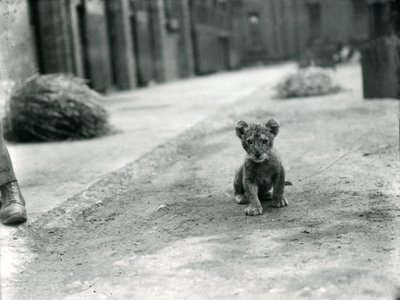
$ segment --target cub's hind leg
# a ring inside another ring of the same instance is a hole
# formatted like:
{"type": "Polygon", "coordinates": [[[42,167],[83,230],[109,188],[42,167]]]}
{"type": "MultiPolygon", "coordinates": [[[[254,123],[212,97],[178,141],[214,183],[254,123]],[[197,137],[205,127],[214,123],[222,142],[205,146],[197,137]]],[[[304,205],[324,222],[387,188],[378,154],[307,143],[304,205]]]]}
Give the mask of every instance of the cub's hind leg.
{"type": "Polygon", "coordinates": [[[234,181],[234,185],[235,199],[236,203],[240,204],[244,204],[249,203],[249,201],[245,194],[245,191],[243,183],[243,166],[239,168],[235,175],[234,181]]]}
{"type": "Polygon", "coordinates": [[[261,202],[262,201],[271,201],[273,197],[272,192],[272,184],[270,180],[265,180],[259,185],[258,196],[261,202]]]}
{"type": "Polygon", "coordinates": [[[263,192],[259,192],[258,194],[260,201],[264,202],[265,201],[272,201],[272,192],[270,191],[261,191],[263,192]]]}

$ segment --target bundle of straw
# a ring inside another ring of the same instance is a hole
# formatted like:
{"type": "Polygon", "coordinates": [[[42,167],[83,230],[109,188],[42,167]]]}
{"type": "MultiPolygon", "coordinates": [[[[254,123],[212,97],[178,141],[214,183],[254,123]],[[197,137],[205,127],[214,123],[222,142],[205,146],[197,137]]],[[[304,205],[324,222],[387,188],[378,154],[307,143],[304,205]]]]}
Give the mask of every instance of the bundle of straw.
{"type": "Polygon", "coordinates": [[[48,141],[53,141],[71,139],[80,139],[91,138],[103,135],[109,131],[108,116],[107,112],[98,101],[100,99],[100,95],[88,87],[83,79],[77,78],[69,75],[57,74],[52,74],[48,75],[36,75],[26,80],[22,85],[15,87],[9,100],[8,107],[4,120],[4,135],[6,139],[21,142],[48,141]]]}
{"type": "Polygon", "coordinates": [[[335,82],[332,78],[330,74],[322,68],[314,67],[310,67],[308,68],[302,69],[284,79],[277,87],[278,96],[282,98],[304,97],[322,95],[334,93],[338,92],[340,88],[335,82]]]}

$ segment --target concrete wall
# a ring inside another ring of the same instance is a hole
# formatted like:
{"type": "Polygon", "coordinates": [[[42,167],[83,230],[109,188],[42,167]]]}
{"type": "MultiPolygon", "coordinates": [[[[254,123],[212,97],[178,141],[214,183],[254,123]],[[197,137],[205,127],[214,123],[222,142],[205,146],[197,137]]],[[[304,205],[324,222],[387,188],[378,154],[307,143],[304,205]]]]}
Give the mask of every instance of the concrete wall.
{"type": "Polygon", "coordinates": [[[359,0],[338,0],[336,1],[320,1],[321,5],[321,22],[322,20],[321,28],[322,38],[327,41],[334,42],[342,42],[347,43],[357,41],[366,40],[368,33],[368,18],[367,1],[359,0]]]}
{"type": "Polygon", "coordinates": [[[368,27],[366,1],[360,0],[322,0],[318,1],[298,0],[245,0],[243,4],[242,16],[243,32],[243,59],[245,63],[253,63],[259,61],[264,61],[280,59],[294,59],[299,57],[315,38],[321,39],[325,42],[335,44],[340,43],[358,42],[367,39],[368,27]],[[309,4],[316,3],[320,3],[321,22],[319,28],[311,27],[309,4]],[[251,22],[251,14],[259,16],[258,26],[251,22]],[[256,33],[260,38],[255,39],[256,33]]]}
{"type": "Polygon", "coordinates": [[[179,21],[179,42],[178,40],[179,48],[179,55],[178,53],[180,76],[181,78],[185,78],[190,77],[194,75],[194,61],[193,44],[192,37],[190,11],[189,0],[182,0],[177,10],[177,17],[179,21]]]}
{"type": "Polygon", "coordinates": [[[0,80],[9,79],[25,79],[38,71],[35,52],[35,44],[33,38],[33,32],[30,23],[28,4],[27,0],[4,0],[0,2],[0,80]]]}
{"type": "Polygon", "coordinates": [[[306,21],[303,0],[249,0],[244,2],[243,16],[244,38],[246,47],[245,51],[244,60],[249,63],[260,61],[279,59],[295,58],[304,44],[303,40],[307,34],[307,25],[306,21]],[[253,14],[259,17],[258,21],[251,19],[253,14]],[[254,34],[258,32],[259,37],[258,42],[254,34]]]}
{"type": "Polygon", "coordinates": [[[157,82],[162,82],[174,80],[183,77],[187,77],[193,75],[193,60],[191,47],[190,24],[188,19],[189,13],[188,1],[181,1],[149,0],[150,6],[150,16],[152,49],[155,67],[155,78],[157,82]]]}
{"type": "MultiPolygon", "coordinates": [[[[166,3],[162,0],[158,0],[158,7],[160,15],[159,18],[160,28],[159,26],[162,41],[160,42],[162,49],[162,59],[164,74],[164,79],[169,81],[179,79],[179,64],[178,60],[179,54],[178,44],[179,38],[179,32],[172,30],[168,30],[167,23],[166,9],[165,7],[166,3]]],[[[175,15],[171,17],[175,18],[175,15]]]]}
{"type": "Polygon", "coordinates": [[[197,74],[206,74],[214,72],[236,68],[239,66],[240,58],[238,57],[242,52],[239,39],[243,37],[240,33],[240,26],[237,22],[241,15],[237,13],[237,4],[232,0],[232,2],[226,2],[226,6],[221,6],[218,2],[193,0],[191,3],[191,11],[194,54],[197,74]]]}
{"type": "Polygon", "coordinates": [[[114,84],[118,89],[123,90],[131,89],[137,86],[136,65],[134,54],[133,36],[132,35],[130,15],[130,9],[128,0],[115,0],[106,2],[107,14],[107,21],[109,37],[110,51],[112,59],[111,60],[113,79],[114,84]]]}
{"type": "Polygon", "coordinates": [[[153,19],[157,25],[159,40],[155,40],[161,51],[160,57],[162,60],[163,80],[169,81],[191,76],[194,72],[193,54],[191,37],[189,3],[187,0],[154,0],[157,4],[158,19],[153,19]]]}
{"type": "Polygon", "coordinates": [[[351,40],[352,35],[353,17],[353,6],[351,1],[346,1],[342,0],[340,1],[326,1],[322,3],[322,33],[325,38],[332,41],[347,41],[351,40]]]}

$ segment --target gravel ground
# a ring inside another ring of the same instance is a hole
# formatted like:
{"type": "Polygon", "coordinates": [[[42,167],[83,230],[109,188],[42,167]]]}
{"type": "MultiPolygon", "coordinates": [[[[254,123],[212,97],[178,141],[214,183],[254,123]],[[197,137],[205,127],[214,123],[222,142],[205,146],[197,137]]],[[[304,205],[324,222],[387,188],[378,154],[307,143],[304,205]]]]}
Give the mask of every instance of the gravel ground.
{"type": "Polygon", "coordinates": [[[346,89],[335,95],[289,100],[274,99],[272,89],[263,89],[208,118],[176,138],[160,146],[133,163],[107,176],[84,192],[20,230],[14,241],[26,241],[32,258],[8,286],[3,286],[14,299],[314,299],[394,299],[400,284],[400,202],[398,146],[398,104],[395,100],[363,101],[360,93],[359,68],[345,67],[338,70],[338,76],[346,89]],[[288,179],[294,184],[285,188],[289,206],[281,209],[272,208],[269,202],[263,203],[264,213],[257,217],[244,216],[244,207],[234,203],[232,183],[235,169],[240,165],[244,153],[234,131],[235,120],[263,121],[276,117],[282,124],[274,146],[281,152],[288,179]],[[83,210],[78,205],[83,202],[92,203],[83,210]]]}

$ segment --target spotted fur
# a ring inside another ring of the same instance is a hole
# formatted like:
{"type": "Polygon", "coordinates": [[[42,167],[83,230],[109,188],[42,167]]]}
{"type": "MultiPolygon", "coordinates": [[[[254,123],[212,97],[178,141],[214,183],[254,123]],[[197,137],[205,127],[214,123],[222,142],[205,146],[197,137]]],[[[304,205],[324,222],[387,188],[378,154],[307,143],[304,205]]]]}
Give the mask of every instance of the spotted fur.
{"type": "Polygon", "coordinates": [[[245,210],[247,215],[255,216],[260,214],[264,211],[259,200],[273,200],[273,207],[282,207],[288,204],[284,196],[285,172],[280,159],[278,155],[273,147],[274,139],[279,132],[280,123],[276,120],[272,119],[265,124],[252,123],[248,124],[243,121],[236,122],[236,133],[241,141],[243,149],[247,152],[244,162],[236,173],[234,181],[235,199],[238,204],[242,204],[251,203],[245,210]]]}

